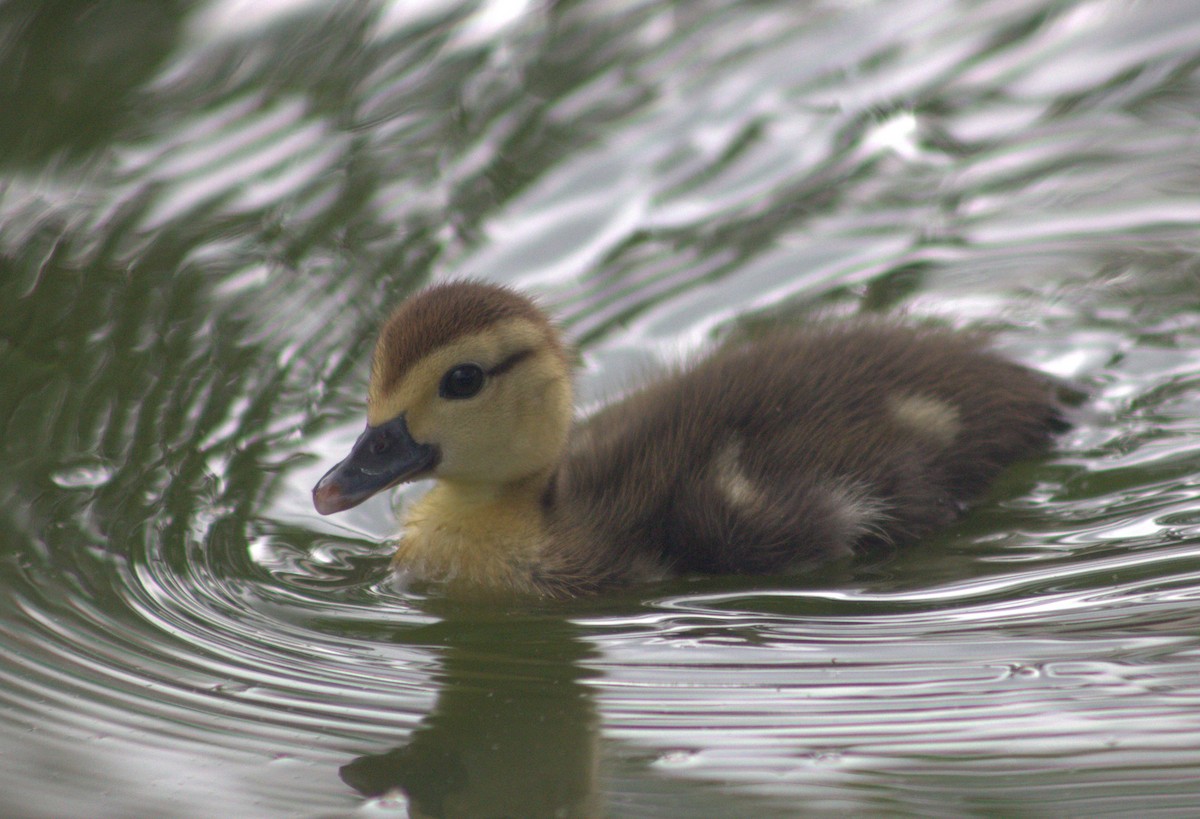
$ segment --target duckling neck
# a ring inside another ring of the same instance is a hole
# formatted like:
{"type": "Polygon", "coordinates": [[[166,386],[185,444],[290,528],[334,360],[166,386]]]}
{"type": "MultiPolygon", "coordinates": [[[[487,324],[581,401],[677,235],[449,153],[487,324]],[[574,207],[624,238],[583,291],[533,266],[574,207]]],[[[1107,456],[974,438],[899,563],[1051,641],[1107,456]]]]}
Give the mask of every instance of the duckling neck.
{"type": "Polygon", "coordinates": [[[400,544],[392,564],[422,579],[446,582],[452,586],[488,587],[523,592],[538,592],[533,580],[533,573],[546,549],[546,518],[542,502],[551,477],[548,472],[505,484],[441,480],[412,508],[405,521],[400,544]]]}

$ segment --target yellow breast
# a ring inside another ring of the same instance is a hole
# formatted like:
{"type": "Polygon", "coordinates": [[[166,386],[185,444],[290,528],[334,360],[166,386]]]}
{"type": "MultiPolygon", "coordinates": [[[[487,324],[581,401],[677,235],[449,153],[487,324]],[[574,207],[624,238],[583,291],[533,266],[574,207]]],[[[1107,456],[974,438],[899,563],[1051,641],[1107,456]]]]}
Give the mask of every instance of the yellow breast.
{"type": "Polygon", "coordinates": [[[530,582],[531,570],[545,549],[547,539],[543,518],[537,513],[537,506],[505,493],[494,494],[477,487],[467,487],[441,482],[430,490],[409,512],[403,526],[401,540],[392,562],[394,567],[405,570],[422,579],[473,587],[497,586],[521,593],[534,593],[538,590],[530,582]]]}

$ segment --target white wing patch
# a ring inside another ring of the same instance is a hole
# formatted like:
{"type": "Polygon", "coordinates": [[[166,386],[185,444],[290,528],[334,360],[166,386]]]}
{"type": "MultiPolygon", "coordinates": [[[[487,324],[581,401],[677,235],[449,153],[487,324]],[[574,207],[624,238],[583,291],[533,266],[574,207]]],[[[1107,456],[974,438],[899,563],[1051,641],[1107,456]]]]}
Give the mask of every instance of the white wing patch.
{"type": "Polygon", "coordinates": [[[957,408],[948,402],[934,398],[916,395],[912,396],[894,397],[889,400],[889,409],[894,420],[899,424],[943,446],[948,446],[953,442],[961,430],[960,414],[957,408]]]}
{"type": "Polygon", "coordinates": [[[827,487],[829,502],[838,517],[846,542],[852,542],[865,535],[872,534],[886,538],[886,530],[882,524],[890,518],[885,501],[872,495],[868,486],[858,482],[843,481],[827,487]]]}
{"type": "Polygon", "coordinates": [[[743,447],[742,441],[736,437],[731,437],[718,451],[711,464],[711,471],[717,487],[732,506],[738,509],[747,510],[760,506],[764,499],[761,491],[746,474],[740,463],[743,447]]]}

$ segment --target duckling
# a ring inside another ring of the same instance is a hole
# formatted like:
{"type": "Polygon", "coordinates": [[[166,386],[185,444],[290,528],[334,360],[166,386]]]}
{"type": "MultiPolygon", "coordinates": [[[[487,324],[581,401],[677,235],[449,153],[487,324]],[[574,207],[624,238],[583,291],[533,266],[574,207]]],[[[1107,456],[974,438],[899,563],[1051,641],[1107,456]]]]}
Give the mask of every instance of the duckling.
{"type": "Polygon", "coordinates": [[[979,336],[881,321],[827,323],[724,344],[702,360],[650,384],[578,425],[574,423],[570,353],[552,322],[529,298],[511,289],[475,281],[459,281],[428,287],[401,304],[384,324],[374,351],[367,400],[367,424],[347,458],[325,473],[313,490],[314,506],[323,515],[343,511],[392,486],[429,477],[436,481],[405,518],[393,564],[421,580],[438,581],[467,594],[490,590],[565,599],[624,584],[696,573],[785,573],[876,547],[909,543],[950,522],[1009,464],[1041,450],[1065,426],[1051,378],[990,353],[979,336]]]}

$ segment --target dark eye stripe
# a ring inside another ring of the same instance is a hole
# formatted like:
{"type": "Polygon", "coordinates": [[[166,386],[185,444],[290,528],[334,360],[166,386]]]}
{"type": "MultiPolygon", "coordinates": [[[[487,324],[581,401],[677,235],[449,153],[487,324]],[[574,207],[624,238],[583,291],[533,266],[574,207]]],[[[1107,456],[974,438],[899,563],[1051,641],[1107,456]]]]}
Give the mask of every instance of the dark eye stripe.
{"type": "Polygon", "coordinates": [[[515,367],[520,362],[534,354],[534,348],[528,348],[515,352],[500,362],[494,367],[485,373],[490,377],[500,375],[515,367]]]}

